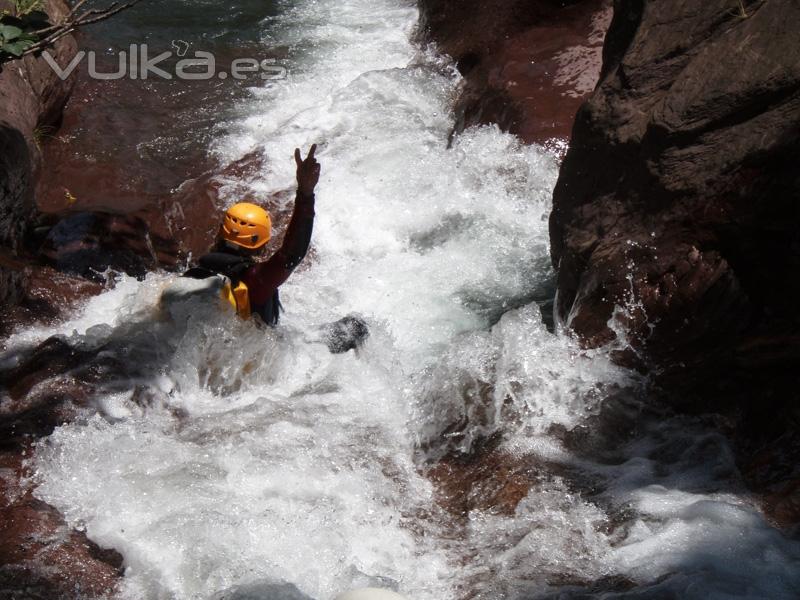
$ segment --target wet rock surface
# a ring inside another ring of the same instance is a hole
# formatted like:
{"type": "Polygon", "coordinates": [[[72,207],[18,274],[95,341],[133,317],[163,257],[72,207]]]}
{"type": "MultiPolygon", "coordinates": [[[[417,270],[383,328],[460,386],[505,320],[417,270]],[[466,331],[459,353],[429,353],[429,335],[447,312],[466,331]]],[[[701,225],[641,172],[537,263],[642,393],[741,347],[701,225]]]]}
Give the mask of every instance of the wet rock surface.
{"type": "Polygon", "coordinates": [[[104,213],[81,212],[66,217],[58,222],[48,233],[40,251],[57,269],[89,278],[103,278],[103,273],[109,269],[123,272],[142,279],[150,268],[154,268],[158,262],[147,224],[140,218],[104,213]]]}
{"type": "MultiPolygon", "coordinates": [[[[74,364],[75,355],[57,344],[48,343],[18,369],[6,370],[0,377],[0,553],[0,598],[17,599],[50,598],[54,599],[108,597],[121,574],[121,558],[117,553],[99,548],[82,533],[70,529],[54,508],[32,497],[23,460],[31,441],[50,433],[55,426],[75,416],[85,399],[81,383],[63,378],[38,386],[59,370],[74,364]]],[[[34,195],[35,183],[42,169],[40,142],[42,132],[57,126],[74,81],[62,81],[41,58],[31,56],[3,64],[0,73],[0,284],[0,300],[3,304],[0,329],[4,335],[18,322],[55,318],[77,298],[100,287],[53,271],[24,256],[26,240],[36,222],[34,195]]],[[[58,64],[65,66],[77,50],[75,40],[67,35],[49,51],[58,64]]],[[[70,8],[60,0],[45,0],[43,7],[53,20],[62,17],[70,8]]],[[[0,2],[0,11],[10,8],[10,2],[0,2]]]]}
{"type": "Polygon", "coordinates": [[[792,158],[800,148],[800,63],[791,25],[800,21],[796,5],[756,2],[745,5],[745,16],[736,12],[737,2],[663,4],[619,1],[606,45],[603,81],[579,114],[555,192],[551,226],[552,256],[558,271],[558,316],[592,347],[615,338],[608,324],[616,306],[626,306],[617,319],[631,342],[660,368],[662,378],[695,391],[684,398],[689,402],[703,391],[723,392],[742,383],[756,384],[764,398],[780,393],[763,374],[764,370],[797,364],[796,272],[800,262],[795,201],[800,183],[792,158]]]}
{"type": "Polygon", "coordinates": [[[10,335],[16,328],[35,324],[50,324],[76,308],[81,301],[90,296],[96,295],[105,289],[105,285],[79,276],[61,272],[50,266],[16,261],[12,264],[20,275],[21,281],[16,288],[17,301],[0,309],[0,335],[10,335]]]}
{"type": "Polygon", "coordinates": [[[69,528],[57,510],[33,497],[30,475],[25,466],[25,457],[31,453],[31,443],[49,434],[59,425],[77,418],[90,407],[91,378],[78,367],[91,358],[92,354],[74,349],[61,339],[51,338],[31,351],[23,352],[16,364],[5,368],[0,375],[0,512],[0,598],[82,598],[109,597],[122,573],[122,557],[115,551],[98,547],[81,532],[69,528]]]}
{"type": "Polygon", "coordinates": [[[542,465],[529,459],[517,457],[497,447],[498,438],[477,449],[469,455],[450,454],[439,461],[431,469],[428,475],[437,487],[439,503],[449,512],[456,517],[466,519],[472,510],[487,510],[502,514],[513,515],[518,504],[535,484],[546,475],[542,465]]]}
{"type": "Polygon", "coordinates": [[[86,538],[84,533],[69,529],[55,509],[33,497],[28,484],[24,483],[27,474],[17,452],[0,451],[0,532],[3,542],[0,546],[0,599],[78,599],[107,597],[113,593],[122,571],[122,557],[115,551],[101,548],[86,538]]]}
{"type": "Polygon", "coordinates": [[[753,456],[793,455],[798,420],[794,411],[800,361],[800,328],[796,308],[800,254],[797,225],[800,182],[795,164],[800,147],[800,51],[795,39],[800,11],[795,3],[726,1],[666,3],[619,0],[606,41],[601,83],[579,112],[555,192],[551,226],[551,252],[558,275],[557,317],[592,348],[624,338],[632,350],[620,358],[651,372],[671,404],[689,412],[722,411],[738,423],[736,437],[750,483],[773,494],[775,510],[784,521],[796,499],[794,470],[753,464],[753,456]]]}
{"type": "Polygon", "coordinates": [[[567,141],[579,104],[593,88],[600,73],[602,43],[610,15],[610,4],[604,0],[582,0],[572,2],[509,0],[498,2],[443,0],[423,0],[420,4],[422,16],[422,31],[444,52],[453,58],[465,80],[455,108],[457,118],[456,133],[472,125],[495,123],[529,143],[548,143],[561,147],[552,140],[567,141]]]}
{"type": "MultiPolygon", "coordinates": [[[[57,123],[72,87],[72,80],[61,81],[41,57],[28,56],[21,60],[7,62],[0,67],[0,247],[16,252],[21,249],[24,237],[34,214],[34,185],[40,166],[40,151],[37,140],[38,132],[57,123]]],[[[23,276],[18,270],[0,262],[0,302],[15,302],[18,298],[18,288],[23,276]]],[[[67,36],[58,41],[51,51],[54,60],[62,66],[67,64],[77,49],[73,37],[67,36]]],[[[53,18],[59,18],[69,11],[66,3],[59,0],[45,0],[43,7],[53,18]]],[[[0,11],[10,9],[11,3],[4,0],[0,2],[0,11]]]]}

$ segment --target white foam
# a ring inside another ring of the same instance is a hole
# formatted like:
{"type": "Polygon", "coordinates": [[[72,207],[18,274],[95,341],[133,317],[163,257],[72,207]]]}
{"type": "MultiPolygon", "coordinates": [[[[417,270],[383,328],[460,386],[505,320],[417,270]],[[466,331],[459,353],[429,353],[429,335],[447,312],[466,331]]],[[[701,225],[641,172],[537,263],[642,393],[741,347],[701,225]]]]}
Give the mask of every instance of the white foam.
{"type": "MultiPolygon", "coordinates": [[[[253,190],[264,195],[293,187],[293,148],[319,142],[322,167],[312,259],[281,288],[287,311],[280,327],[266,332],[240,321],[216,303],[190,298],[172,305],[167,319],[158,300],[168,275],[151,275],[143,284],[123,277],[114,289],[89,302],[73,319],[54,328],[22,331],[9,346],[31,343],[56,332],[115,356],[130,371],[128,380],[103,382],[95,418],[59,428],[36,452],[37,496],[55,506],[99,544],[117,548],[125,558],[124,598],[276,598],[328,600],[345,590],[361,587],[391,588],[414,600],[449,600],[472,593],[499,598],[546,590],[562,581],[580,582],[620,574],[644,586],[667,576],[666,589],[699,590],[706,596],[779,597],[795,583],[797,547],[781,538],[737,489],[717,490],[717,474],[732,479],[730,464],[683,461],[665,479],[653,457],[654,439],[620,449],[622,459],[612,466],[570,453],[556,434],[595,415],[607,390],[631,383],[630,375],[612,365],[604,351],[584,352],[568,337],[548,333],[530,297],[544,294],[550,284],[547,219],[557,166],[549,154],[490,127],[471,129],[446,148],[452,121],[449,109],[458,76],[409,41],[418,13],[407,3],[386,0],[304,1],[275,22],[265,42],[290,47],[294,58],[288,81],[254,91],[231,135],[218,139],[213,151],[224,160],[236,160],[254,148],[265,148],[271,160],[253,190]],[[558,466],[563,475],[544,472],[512,516],[476,510],[458,535],[438,510],[420,464],[448,450],[468,450],[476,440],[496,432],[504,434],[503,451],[558,466]],[[351,312],[360,312],[370,324],[371,337],[359,354],[331,355],[319,340],[317,326],[351,312]],[[762,571],[734,573],[728,562],[747,560],[762,571]],[[460,435],[442,438],[443,431],[467,417],[460,435]],[[580,489],[580,481],[600,481],[600,493],[580,489]]],[[[713,445],[714,456],[725,455],[724,444],[713,445]]]]}

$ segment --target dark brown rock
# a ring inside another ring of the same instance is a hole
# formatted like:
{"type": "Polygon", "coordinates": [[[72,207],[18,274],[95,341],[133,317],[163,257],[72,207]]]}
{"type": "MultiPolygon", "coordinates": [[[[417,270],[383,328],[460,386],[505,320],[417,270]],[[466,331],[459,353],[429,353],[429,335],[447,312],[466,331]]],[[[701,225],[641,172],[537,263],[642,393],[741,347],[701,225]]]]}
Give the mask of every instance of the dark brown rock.
{"type": "Polygon", "coordinates": [[[518,504],[542,478],[542,474],[547,472],[542,465],[527,457],[520,457],[496,448],[496,444],[490,444],[467,456],[459,456],[451,454],[438,461],[427,474],[436,487],[438,503],[455,517],[466,519],[472,510],[490,511],[499,514],[513,515],[518,504]]]}
{"type": "Polygon", "coordinates": [[[800,22],[800,6],[790,1],[744,2],[729,0],[666,2],[618,0],[606,41],[602,82],[579,112],[555,192],[551,226],[552,257],[558,272],[557,316],[591,347],[625,336],[632,350],[627,358],[652,368],[679,403],[692,408],[708,409],[710,400],[735,404],[735,398],[757,400],[768,407],[796,396],[800,361],[800,323],[796,312],[800,266],[800,174],[795,163],[800,153],[800,47],[795,36],[800,22]],[[614,317],[615,331],[607,324],[614,317]]]}
{"type": "Polygon", "coordinates": [[[780,526],[789,527],[800,523],[800,430],[797,426],[797,414],[782,435],[769,440],[759,447],[747,448],[748,452],[742,452],[741,470],[745,480],[751,488],[760,492],[762,506],[766,514],[780,526]]]}
{"type": "Polygon", "coordinates": [[[94,411],[91,400],[99,380],[107,377],[97,371],[104,359],[95,352],[75,349],[62,339],[53,336],[32,350],[19,350],[18,364],[0,372],[0,598],[34,598],[79,599],[112,596],[122,572],[122,558],[115,550],[101,548],[87,538],[83,532],[70,529],[56,509],[36,499],[32,493],[31,473],[25,468],[25,457],[30,455],[34,441],[50,434],[59,425],[90,414],[94,411]]]}
{"type": "MultiPolygon", "coordinates": [[[[116,552],[101,549],[82,533],[70,530],[54,508],[32,497],[30,487],[24,483],[23,457],[30,439],[50,433],[55,426],[72,417],[86,399],[85,385],[65,376],[38,389],[37,385],[58,371],[64,371],[75,364],[75,354],[62,344],[51,340],[13,371],[0,374],[0,468],[0,597],[19,599],[38,598],[59,599],[107,597],[113,593],[121,573],[121,558],[116,552]]],[[[3,303],[36,302],[44,269],[16,256],[23,248],[24,240],[35,218],[34,185],[41,168],[38,140],[43,129],[57,124],[72,86],[72,82],[59,79],[43,59],[30,56],[24,59],[5,63],[0,72],[0,249],[0,299],[3,303]]],[[[65,66],[76,52],[75,40],[66,36],[49,52],[60,65],[65,66]]],[[[44,8],[54,21],[70,10],[62,0],[44,0],[44,8]]],[[[47,295],[48,303],[75,294],[47,295]]],[[[10,2],[0,0],[0,11],[9,8],[10,2]]]]}
{"type": "Polygon", "coordinates": [[[106,598],[113,595],[122,572],[122,556],[113,550],[101,548],[86,537],[84,533],[69,529],[54,508],[34,498],[24,477],[29,476],[18,453],[0,452],[0,541],[0,598],[17,599],[69,599],[106,598]]]}
{"type": "Polygon", "coordinates": [[[46,258],[60,270],[77,274],[90,278],[100,278],[107,269],[123,272],[136,277],[144,277],[147,271],[158,264],[155,247],[147,224],[143,219],[130,215],[82,212],[67,216],[61,220],[50,230],[40,251],[40,255],[46,258]]]}
{"type": "MultiPolygon", "coordinates": [[[[0,246],[17,253],[21,248],[24,236],[34,214],[34,184],[40,164],[40,156],[36,133],[43,128],[51,126],[58,121],[72,86],[71,80],[62,81],[42,58],[30,56],[3,64],[0,71],[0,246]]],[[[0,263],[0,301],[11,302],[18,300],[18,291],[23,279],[21,272],[0,263]]],[[[66,66],[77,50],[74,38],[68,36],[61,39],[50,51],[57,64],[66,66]]],[[[60,18],[70,9],[63,0],[45,0],[43,7],[53,20],[60,18]]],[[[0,0],[0,11],[10,8],[11,4],[8,0],[0,0]]]]}
{"type": "MultiPolygon", "coordinates": [[[[32,177],[32,164],[30,154],[24,137],[17,129],[4,125],[0,120],[0,245],[16,250],[19,246],[28,220],[25,211],[31,209],[32,199],[28,185],[32,177]]],[[[19,291],[23,280],[22,269],[4,260],[0,265],[0,303],[16,303],[19,299],[19,291]]]]}
{"type": "Polygon", "coordinates": [[[421,0],[422,29],[427,37],[435,42],[440,50],[452,56],[465,80],[455,107],[458,132],[472,125],[496,123],[503,129],[519,135],[526,142],[546,143],[550,140],[567,138],[580,103],[593,88],[600,73],[602,41],[611,11],[607,0],[581,0],[566,2],[555,0],[506,0],[490,2],[483,0],[421,0]]]}
{"type": "Polygon", "coordinates": [[[46,265],[31,265],[5,256],[5,261],[10,263],[10,268],[23,272],[24,284],[19,286],[17,302],[0,310],[0,335],[6,335],[16,328],[36,323],[45,324],[52,323],[66,313],[75,309],[82,300],[99,293],[106,288],[102,284],[77,276],[64,273],[46,265]]]}

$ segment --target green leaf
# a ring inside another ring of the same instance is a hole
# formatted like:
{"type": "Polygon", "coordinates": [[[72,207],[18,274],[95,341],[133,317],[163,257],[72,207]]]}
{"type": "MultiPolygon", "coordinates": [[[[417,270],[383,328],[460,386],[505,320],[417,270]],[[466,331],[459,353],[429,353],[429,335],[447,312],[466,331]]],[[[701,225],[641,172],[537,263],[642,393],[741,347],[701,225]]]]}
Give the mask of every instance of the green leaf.
{"type": "Polygon", "coordinates": [[[21,36],[23,32],[23,30],[17,27],[10,25],[0,25],[0,36],[7,41],[13,40],[21,36]]]}
{"type": "Polygon", "coordinates": [[[4,44],[0,49],[1,50],[6,53],[16,57],[20,57],[34,42],[29,40],[23,40],[4,44]]]}

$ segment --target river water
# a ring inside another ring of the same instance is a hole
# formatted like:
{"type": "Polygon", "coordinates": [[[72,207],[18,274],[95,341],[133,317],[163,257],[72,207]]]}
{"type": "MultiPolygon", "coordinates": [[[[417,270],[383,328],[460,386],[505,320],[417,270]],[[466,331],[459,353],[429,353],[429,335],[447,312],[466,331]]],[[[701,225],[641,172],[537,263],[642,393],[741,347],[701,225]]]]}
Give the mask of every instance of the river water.
{"type": "MultiPolygon", "coordinates": [[[[413,42],[418,13],[413,3],[396,0],[312,0],[274,4],[267,15],[256,2],[233,11],[266,48],[285,48],[287,78],[249,87],[209,130],[207,150],[222,165],[262,148],[269,158],[262,176],[221,189],[222,203],[234,203],[243,184],[257,197],[291,199],[294,148],[317,142],[322,168],[312,254],[281,290],[286,312],[280,328],[264,333],[216,305],[196,298],[163,306],[159,297],[175,276],[154,272],[143,282],[121,276],[112,290],[92,299],[64,324],[19,331],[6,345],[15,348],[57,334],[124,367],[98,384],[96,406],[80,421],[60,427],[39,445],[32,461],[37,494],[100,545],[121,551],[126,563],[121,598],[329,600],[342,591],[365,584],[396,589],[412,600],[560,598],[795,598],[800,590],[800,545],[770,526],[742,485],[729,446],[710,422],[645,408],[643,381],[611,363],[607,349],[583,352],[570,337],[547,330],[540,309],[553,294],[546,224],[558,166],[554,156],[490,127],[470,129],[447,146],[457,76],[445,60],[413,42]],[[512,462],[534,465],[538,474],[512,515],[487,507],[456,518],[441,506],[430,470],[444,455],[469,455],[490,438],[512,462]],[[319,326],[349,313],[361,314],[372,333],[361,351],[331,356],[320,339],[319,326]]],[[[206,15],[204,2],[184,3],[191,14],[206,15]]],[[[217,44],[236,44],[229,30],[217,44]]]]}

